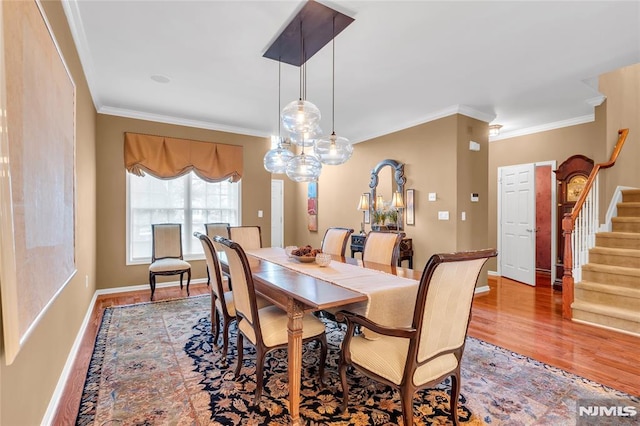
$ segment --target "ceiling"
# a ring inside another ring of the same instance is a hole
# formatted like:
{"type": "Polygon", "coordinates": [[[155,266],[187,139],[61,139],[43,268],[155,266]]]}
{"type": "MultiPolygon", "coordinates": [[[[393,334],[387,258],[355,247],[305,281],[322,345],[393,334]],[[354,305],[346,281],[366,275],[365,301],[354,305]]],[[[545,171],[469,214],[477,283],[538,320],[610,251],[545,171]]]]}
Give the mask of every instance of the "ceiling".
{"type": "MultiPolygon", "coordinates": [[[[594,107],[604,100],[597,90],[597,76],[640,61],[640,1],[491,2],[479,1],[350,1],[328,2],[321,2],[355,19],[335,40],[335,132],[356,143],[459,112],[503,127],[499,139],[593,120],[594,107]]],[[[296,1],[121,1],[69,0],[63,3],[97,111],[103,113],[266,137],[278,133],[278,62],[262,56],[271,43],[305,2],[296,1]]],[[[307,62],[306,98],[317,105],[323,114],[321,126],[326,135],[332,132],[332,51],[329,43],[307,62]]],[[[282,63],[281,108],[299,97],[299,68],[282,63]]]]}

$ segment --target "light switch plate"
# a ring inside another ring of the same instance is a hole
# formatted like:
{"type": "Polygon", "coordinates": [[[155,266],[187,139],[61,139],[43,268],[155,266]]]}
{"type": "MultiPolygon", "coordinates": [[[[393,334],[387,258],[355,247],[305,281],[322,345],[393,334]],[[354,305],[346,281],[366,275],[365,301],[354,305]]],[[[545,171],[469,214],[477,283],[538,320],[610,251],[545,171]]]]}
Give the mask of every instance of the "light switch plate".
{"type": "Polygon", "coordinates": [[[262,218],[263,216],[263,210],[258,210],[258,218],[262,218]]]}
{"type": "Polygon", "coordinates": [[[438,220],[449,220],[449,212],[447,211],[439,211],[438,214],[438,220]]]}
{"type": "Polygon", "coordinates": [[[436,201],[437,195],[435,192],[430,192],[432,193],[428,193],[428,201],[436,201]]]}
{"type": "Polygon", "coordinates": [[[462,221],[466,221],[466,212],[464,211],[462,212],[461,213],[461,219],[462,221]]]}

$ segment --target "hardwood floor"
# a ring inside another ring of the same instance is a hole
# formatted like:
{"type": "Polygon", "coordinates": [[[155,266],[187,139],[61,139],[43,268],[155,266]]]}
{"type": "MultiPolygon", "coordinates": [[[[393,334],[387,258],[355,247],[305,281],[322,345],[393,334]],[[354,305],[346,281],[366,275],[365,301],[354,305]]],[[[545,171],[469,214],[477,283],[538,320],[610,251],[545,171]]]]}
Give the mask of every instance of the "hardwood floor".
{"type": "MultiPolygon", "coordinates": [[[[640,366],[637,355],[640,351],[640,338],[569,321],[563,320],[561,310],[561,293],[552,289],[547,277],[539,274],[536,288],[500,277],[489,277],[490,292],[475,296],[472,318],[469,328],[469,335],[631,394],[640,396],[640,366]]],[[[75,423],[85,378],[102,314],[106,307],[149,301],[149,290],[99,296],[91,320],[86,332],[73,369],[62,396],[53,424],[58,425],[70,425],[75,423]]],[[[155,300],[162,300],[185,296],[187,291],[174,287],[156,289],[155,300]]],[[[207,284],[193,284],[191,288],[191,295],[204,294],[208,292],[207,284]]]]}

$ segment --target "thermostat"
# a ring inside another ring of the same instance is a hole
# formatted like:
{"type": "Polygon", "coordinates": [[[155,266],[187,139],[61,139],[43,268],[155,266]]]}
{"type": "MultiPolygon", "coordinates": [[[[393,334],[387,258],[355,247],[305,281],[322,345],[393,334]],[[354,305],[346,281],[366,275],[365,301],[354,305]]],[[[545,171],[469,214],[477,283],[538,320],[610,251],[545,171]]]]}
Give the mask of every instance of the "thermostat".
{"type": "Polygon", "coordinates": [[[472,193],[471,196],[471,202],[477,202],[479,201],[479,197],[478,193],[472,193]]]}

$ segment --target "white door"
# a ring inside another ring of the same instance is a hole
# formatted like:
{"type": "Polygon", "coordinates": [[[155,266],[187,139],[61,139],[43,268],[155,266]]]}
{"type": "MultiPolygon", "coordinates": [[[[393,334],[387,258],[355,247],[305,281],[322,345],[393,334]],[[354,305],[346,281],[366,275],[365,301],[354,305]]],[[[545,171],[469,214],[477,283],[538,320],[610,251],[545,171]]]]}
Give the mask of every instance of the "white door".
{"type": "Polygon", "coordinates": [[[284,183],[283,180],[272,180],[271,185],[271,247],[283,247],[283,187],[284,183]]]}
{"type": "Polygon", "coordinates": [[[500,214],[500,248],[499,253],[500,257],[501,275],[511,279],[535,286],[535,164],[526,164],[499,168],[500,214]]]}

